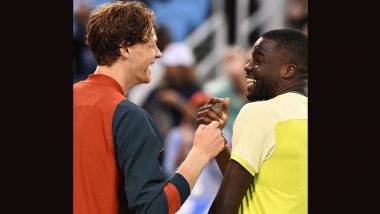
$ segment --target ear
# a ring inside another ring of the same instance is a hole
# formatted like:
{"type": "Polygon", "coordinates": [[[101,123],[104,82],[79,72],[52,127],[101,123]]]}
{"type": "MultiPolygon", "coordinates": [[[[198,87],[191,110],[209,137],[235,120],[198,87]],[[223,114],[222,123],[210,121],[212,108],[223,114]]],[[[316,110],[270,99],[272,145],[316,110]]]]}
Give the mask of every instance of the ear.
{"type": "Polygon", "coordinates": [[[119,48],[120,54],[120,55],[126,58],[127,60],[129,57],[129,51],[127,47],[121,47],[119,48]]]}
{"type": "Polygon", "coordinates": [[[296,66],[292,64],[286,64],[281,70],[281,77],[285,78],[283,79],[288,79],[295,75],[296,70],[296,66]]]}

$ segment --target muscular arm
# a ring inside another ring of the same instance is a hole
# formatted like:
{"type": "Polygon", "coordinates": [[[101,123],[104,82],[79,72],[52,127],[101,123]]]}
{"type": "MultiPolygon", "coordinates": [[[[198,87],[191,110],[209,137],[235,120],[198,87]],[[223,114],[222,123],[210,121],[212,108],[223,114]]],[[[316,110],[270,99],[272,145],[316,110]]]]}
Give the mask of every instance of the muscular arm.
{"type": "Polygon", "coordinates": [[[230,160],[225,172],[223,180],[219,190],[216,197],[213,202],[209,211],[209,213],[214,214],[214,213],[221,214],[233,214],[238,213],[239,207],[250,185],[253,181],[254,177],[244,168],[238,163],[233,160],[230,160]]]}
{"type": "Polygon", "coordinates": [[[229,162],[231,154],[230,148],[228,147],[227,147],[219,153],[215,158],[215,160],[216,160],[220,170],[223,175],[225,175],[226,168],[229,162]]]}

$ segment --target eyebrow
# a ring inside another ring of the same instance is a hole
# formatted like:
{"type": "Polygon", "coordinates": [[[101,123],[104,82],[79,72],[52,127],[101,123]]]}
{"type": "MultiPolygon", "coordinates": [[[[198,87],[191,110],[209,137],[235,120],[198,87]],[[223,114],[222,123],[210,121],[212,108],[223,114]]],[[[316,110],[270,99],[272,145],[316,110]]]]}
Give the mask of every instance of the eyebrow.
{"type": "Polygon", "coordinates": [[[259,45],[255,47],[257,48],[255,49],[259,49],[260,51],[260,49],[266,51],[267,51],[269,50],[261,45],[259,45]]]}
{"type": "Polygon", "coordinates": [[[265,57],[265,55],[262,51],[262,50],[259,49],[259,50],[254,51],[256,52],[252,51],[251,55],[253,56],[257,56],[257,55],[265,57]]]}
{"type": "MultiPolygon", "coordinates": [[[[269,47],[265,47],[260,44],[257,46],[256,47],[255,51],[256,49],[256,51],[254,55],[260,55],[264,57],[268,54],[272,53],[273,51],[269,49],[267,48],[269,47]]],[[[252,57],[253,55],[253,50],[252,52],[252,57]]]]}

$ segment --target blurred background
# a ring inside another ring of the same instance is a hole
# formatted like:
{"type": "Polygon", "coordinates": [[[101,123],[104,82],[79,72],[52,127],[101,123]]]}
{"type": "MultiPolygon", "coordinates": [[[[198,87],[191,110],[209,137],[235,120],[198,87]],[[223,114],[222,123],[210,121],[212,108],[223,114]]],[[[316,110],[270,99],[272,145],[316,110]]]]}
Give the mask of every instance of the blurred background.
{"type": "MultiPolygon", "coordinates": [[[[183,161],[192,145],[193,135],[197,127],[196,122],[196,114],[199,107],[207,103],[210,97],[230,97],[231,101],[228,122],[223,131],[231,146],[232,125],[240,109],[247,101],[245,97],[246,85],[245,73],[243,68],[250,58],[251,49],[253,44],[261,34],[269,30],[288,27],[298,29],[308,35],[308,0],[302,0],[145,0],[144,2],[155,12],[159,29],[157,33],[158,41],[158,46],[163,56],[154,63],[151,83],[139,85],[131,89],[126,96],[129,100],[144,108],[156,121],[163,140],[165,144],[165,149],[161,161],[164,174],[168,177],[174,173],[179,165],[183,161]]],[[[84,36],[89,13],[100,4],[113,1],[99,0],[73,0],[73,83],[86,79],[88,75],[94,73],[96,66],[96,62],[91,52],[84,42],[84,36]]],[[[206,213],[220,185],[222,176],[214,160],[203,171],[188,199],[177,213],[198,214],[206,213]]]]}

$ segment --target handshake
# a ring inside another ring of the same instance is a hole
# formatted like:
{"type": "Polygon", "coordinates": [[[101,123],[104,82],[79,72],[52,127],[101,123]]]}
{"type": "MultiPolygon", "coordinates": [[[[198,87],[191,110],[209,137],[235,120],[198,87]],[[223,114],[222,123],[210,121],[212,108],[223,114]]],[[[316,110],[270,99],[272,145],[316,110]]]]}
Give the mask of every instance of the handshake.
{"type": "Polygon", "coordinates": [[[229,97],[224,98],[220,98],[212,97],[208,103],[204,106],[200,108],[198,113],[197,116],[197,121],[198,125],[202,124],[207,125],[211,123],[213,121],[218,121],[219,123],[219,128],[222,129],[225,127],[228,117],[228,112],[230,101],[229,97]],[[221,103],[221,109],[220,109],[216,106],[220,105],[221,103]]]}
{"type": "Polygon", "coordinates": [[[212,97],[208,103],[200,108],[197,114],[197,122],[199,126],[194,135],[193,149],[197,150],[209,161],[217,156],[221,151],[227,147],[227,141],[224,136],[221,130],[225,127],[228,117],[228,112],[230,101],[228,97],[224,98],[220,98],[212,97]],[[221,105],[221,108],[218,108],[218,105],[221,105]]]}

